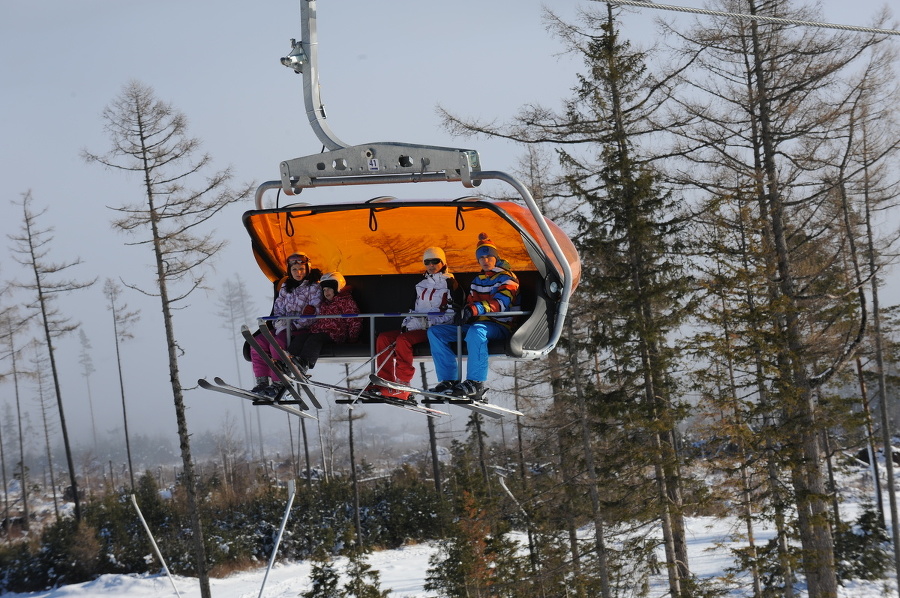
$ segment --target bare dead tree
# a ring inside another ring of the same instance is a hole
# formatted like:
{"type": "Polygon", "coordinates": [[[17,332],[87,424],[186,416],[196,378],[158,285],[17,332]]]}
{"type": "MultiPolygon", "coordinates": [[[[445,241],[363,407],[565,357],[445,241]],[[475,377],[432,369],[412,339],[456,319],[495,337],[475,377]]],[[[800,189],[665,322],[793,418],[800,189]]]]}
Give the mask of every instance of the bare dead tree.
{"type": "Polygon", "coordinates": [[[124,432],[131,488],[134,493],[135,485],[127,413],[120,347],[120,343],[132,338],[131,326],[139,320],[139,311],[129,311],[127,304],[119,303],[119,298],[121,294],[121,288],[111,279],[107,279],[104,286],[104,293],[108,301],[109,309],[112,316],[118,374],[122,407],[124,432]]]}
{"type": "Polygon", "coordinates": [[[188,136],[186,116],[157,98],[152,87],[131,80],[101,114],[112,148],[103,155],[84,150],[81,155],[88,163],[97,163],[111,170],[139,174],[142,178],[144,201],[110,208],[119,214],[112,225],[127,235],[143,237],[126,244],[144,246],[152,251],[155,274],[154,290],[146,290],[135,284],[125,285],[147,295],[160,297],[168,352],[168,364],[182,457],[185,488],[192,522],[195,557],[202,597],[210,598],[208,569],[196,493],[194,466],[191,452],[178,359],[183,350],[178,343],[174,327],[173,311],[195,290],[202,287],[209,262],[227,242],[217,239],[213,231],[203,231],[202,227],[228,206],[252,196],[252,184],[234,189],[229,186],[233,177],[230,168],[205,175],[212,161],[209,155],[200,153],[200,140],[188,136]]]}
{"type": "Polygon", "coordinates": [[[98,445],[96,427],[96,422],[90,381],[91,374],[95,372],[90,352],[92,346],[89,339],[83,329],[79,329],[79,339],[81,346],[81,352],[79,356],[79,362],[82,367],[82,375],[85,379],[89,409],[91,418],[92,432],[95,453],[98,445]]]}
{"type": "MultiPolygon", "coordinates": [[[[16,417],[7,419],[10,423],[15,420],[17,428],[18,447],[21,490],[21,496],[23,507],[23,529],[27,531],[29,527],[28,496],[27,473],[25,463],[23,420],[19,387],[19,379],[18,354],[23,348],[16,348],[16,334],[22,331],[22,320],[16,307],[7,307],[0,314],[0,335],[5,343],[7,351],[2,357],[9,357],[11,361],[9,373],[12,376],[16,407],[16,417]]],[[[4,485],[4,494],[7,495],[8,487],[4,485]]]]}
{"type": "Polygon", "coordinates": [[[44,436],[47,465],[52,493],[55,517],[59,521],[60,515],[52,455],[51,440],[51,433],[53,429],[53,422],[50,415],[51,404],[50,399],[45,392],[46,376],[41,367],[44,357],[34,344],[35,351],[32,358],[33,372],[38,392],[37,398],[40,409],[44,436]]]}
{"type": "Polygon", "coordinates": [[[56,299],[62,294],[91,287],[96,279],[85,282],[74,279],[59,279],[58,275],[81,263],[80,259],[59,263],[49,261],[48,256],[53,238],[53,228],[39,228],[38,219],[46,213],[46,209],[36,213],[32,210],[33,197],[30,191],[23,194],[20,204],[23,212],[22,228],[18,234],[8,236],[15,243],[11,249],[13,258],[33,275],[33,282],[14,282],[14,286],[33,294],[31,299],[26,305],[29,310],[36,314],[41,326],[50,366],[57,403],[73,498],[75,520],[81,522],[81,511],[77,480],[65,416],[64,407],[54,345],[54,340],[77,329],[78,325],[62,315],[56,304],[56,299]]]}
{"type": "MultiPolygon", "coordinates": [[[[255,311],[252,299],[243,280],[239,274],[232,279],[226,279],[218,296],[217,303],[219,309],[216,315],[221,318],[221,324],[229,333],[234,351],[238,386],[243,387],[241,376],[241,361],[243,342],[243,337],[239,334],[240,326],[251,320],[255,311]]],[[[245,403],[241,401],[241,408],[246,446],[252,452],[252,431],[247,416],[245,403]]]]}

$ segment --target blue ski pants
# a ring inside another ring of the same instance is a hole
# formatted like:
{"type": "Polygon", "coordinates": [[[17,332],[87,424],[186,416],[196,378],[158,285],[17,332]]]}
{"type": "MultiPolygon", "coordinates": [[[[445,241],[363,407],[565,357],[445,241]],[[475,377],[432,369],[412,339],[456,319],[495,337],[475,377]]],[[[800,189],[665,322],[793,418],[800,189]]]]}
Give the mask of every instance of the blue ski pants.
{"type": "MultiPolygon", "coordinates": [[[[507,339],[511,333],[507,327],[497,323],[488,321],[481,321],[462,326],[462,335],[466,344],[467,354],[467,379],[483,382],[488,379],[488,340],[507,339]]],[[[457,364],[457,354],[448,344],[457,340],[457,326],[448,324],[429,327],[428,338],[439,382],[460,380],[457,364]]]]}

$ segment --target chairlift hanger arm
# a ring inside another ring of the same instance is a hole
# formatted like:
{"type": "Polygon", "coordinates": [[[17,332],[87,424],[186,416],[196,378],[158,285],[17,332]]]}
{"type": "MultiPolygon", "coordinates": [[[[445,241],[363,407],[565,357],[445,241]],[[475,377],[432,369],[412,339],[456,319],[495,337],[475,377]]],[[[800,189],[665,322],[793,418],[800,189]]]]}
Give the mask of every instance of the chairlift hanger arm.
{"type": "Polygon", "coordinates": [[[281,58],[282,64],[303,75],[304,104],[311,127],[328,152],[281,162],[282,191],[291,196],[304,188],[324,185],[318,179],[332,178],[333,182],[324,184],[368,184],[397,182],[383,177],[408,176],[422,180],[426,178],[448,181],[460,181],[467,187],[474,187],[470,173],[480,169],[480,161],[476,150],[397,143],[374,143],[350,147],[336,136],[327,124],[325,111],[319,93],[317,19],[316,0],[300,0],[302,41],[291,40],[292,49],[289,55],[281,58]],[[373,175],[380,177],[373,182],[368,179],[373,175]],[[433,173],[442,173],[446,176],[435,177],[433,173]],[[346,177],[360,177],[351,180],[346,177]]]}
{"type": "Polygon", "coordinates": [[[292,52],[286,57],[281,58],[281,63],[303,76],[304,103],[309,122],[316,135],[326,148],[330,150],[337,150],[346,148],[347,144],[340,140],[331,130],[326,121],[326,116],[323,104],[320,97],[320,89],[318,73],[318,54],[316,0],[300,0],[301,22],[301,41],[292,40],[292,52]]]}
{"type": "Polygon", "coordinates": [[[473,182],[472,175],[480,169],[479,155],[476,150],[387,142],[383,142],[344,148],[285,161],[280,164],[282,190],[289,195],[299,193],[303,188],[349,184],[370,184],[401,181],[388,181],[383,177],[409,178],[411,183],[424,180],[423,175],[443,174],[432,179],[447,181],[460,181],[467,187],[477,186],[479,182],[473,182]],[[357,182],[352,182],[353,177],[360,178],[357,182]]]}

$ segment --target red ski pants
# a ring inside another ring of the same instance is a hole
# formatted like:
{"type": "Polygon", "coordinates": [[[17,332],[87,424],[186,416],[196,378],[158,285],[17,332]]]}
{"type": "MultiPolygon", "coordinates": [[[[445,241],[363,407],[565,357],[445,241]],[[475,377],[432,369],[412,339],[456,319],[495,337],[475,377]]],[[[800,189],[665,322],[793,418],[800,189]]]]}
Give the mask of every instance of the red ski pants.
{"type": "Polygon", "coordinates": [[[413,365],[413,346],[422,342],[428,342],[427,330],[416,330],[404,332],[400,330],[394,330],[379,334],[376,340],[376,359],[377,375],[386,380],[409,384],[415,373],[415,369],[413,365]],[[396,343],[393,350],[386,350],[392,343],[396,343]]]}

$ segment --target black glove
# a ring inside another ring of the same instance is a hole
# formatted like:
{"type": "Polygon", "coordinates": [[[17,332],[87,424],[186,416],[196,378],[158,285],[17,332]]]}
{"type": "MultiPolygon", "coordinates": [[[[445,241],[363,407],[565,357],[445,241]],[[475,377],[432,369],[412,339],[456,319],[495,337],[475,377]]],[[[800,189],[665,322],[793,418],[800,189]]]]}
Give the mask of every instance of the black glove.
{"type": "Polygon", "coordinates": [[[471,311],[469,307],[465,306],[458,310],[455,314],[453,323],[457,326],[461,326],[467,324],[474,316],[471,311]]]}
{"type": "Polygon", "coordinates": [[[319,282],[322,276],[321,270],[316,268],[312,268],[309,272],[305,279],[312,283],[319,282]]]}

